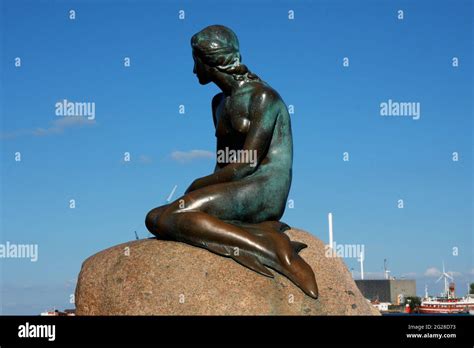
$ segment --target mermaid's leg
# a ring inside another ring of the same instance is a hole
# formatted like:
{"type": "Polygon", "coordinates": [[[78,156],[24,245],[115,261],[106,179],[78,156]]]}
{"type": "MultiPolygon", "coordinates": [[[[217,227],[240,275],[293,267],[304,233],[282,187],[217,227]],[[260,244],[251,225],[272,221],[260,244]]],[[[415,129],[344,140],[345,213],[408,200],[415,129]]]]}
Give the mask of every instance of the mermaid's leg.
{"type": "Polygon", "coordinates": [[[264,231],[281,233],[291,229],[291,227],[285,223],[280,221],[266,221],[259,223],[246,223],[238,221],[231,221],[229,222],[235,224],[244,228],[251,229],[262,232],[264,231]]]}
{"type": "Polygon", "coordinates": [[[145,219],[145,224],[148,230],[157,237],[160,238],[166,238],[167,236],[162,232],[162,233],[158,233],[157,229],[155,227],[159,218],[169,206],[169,204],[167,204],[162,206],[155,208],[148,212],[148,213],[145,219]]]}
{"type": "Polygon", "coordinates": [[[251,214],[253,209],[258,209],[258,205],[254,207],[250,201],[245,201],[246,197],[238,196],[249,187],[240,187],[234,183],[220,184],[217,191],[215,187],[207,187],[190,193],[166,207],[155,212],[157,219],[153,221],[149,219],[147,226],[152,234],[158,235],[164,232],[179,241],[208,249],[221,255],[230,257],[247,267],[261,274],[271,277],[274,276],[264,265],[272,268],[285,275],[311,297],[317,298],[318,292],[314,274],[310,267],[297,253],[305,244],[292,242],[284,233],[275,233],[280,230],[281,224],[276,221],[271,221],[254,224],[230,223],[223,220],[241,220],[243,215],[251,214]],[[180,209],[180,203],[183,199],[187,204],[187,208],[180,209]],[[239,204],[247,207],[245,211],[237,209],[239,204]]]}

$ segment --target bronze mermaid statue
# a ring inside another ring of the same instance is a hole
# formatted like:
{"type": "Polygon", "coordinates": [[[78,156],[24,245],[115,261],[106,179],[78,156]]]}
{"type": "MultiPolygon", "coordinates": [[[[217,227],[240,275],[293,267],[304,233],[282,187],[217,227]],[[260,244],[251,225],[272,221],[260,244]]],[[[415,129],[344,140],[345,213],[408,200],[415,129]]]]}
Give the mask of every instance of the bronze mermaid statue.
{"type": "Polygon", "coordinates": [[[268,267],[284,275],[311,297],[318,298],[318,288],[312,268],[297,254],[307,245],[289,239],[283,232],[291,228],[280,220],[284,212],[291,184],[293,148],[290,118],[286,105],[277,92],[241,63],[238,39],[232,30],[222,25],[213,25],[205,28],[193,36],[191,41],[194,70],[200,84],[214,83],[223,91],[212,98],[212,112],[217,142],[217,161],[214,172],[207,176],[194,180],[183,196],[171,203],[153,209],[147,214],[145,222],[147,229],[158,238],[165,238],[204,248],[223,256],[230,257],[241,264],[265,276],[274,277],[268,267]],[[225,153],[232,156],[221,156],[225,153]]]}

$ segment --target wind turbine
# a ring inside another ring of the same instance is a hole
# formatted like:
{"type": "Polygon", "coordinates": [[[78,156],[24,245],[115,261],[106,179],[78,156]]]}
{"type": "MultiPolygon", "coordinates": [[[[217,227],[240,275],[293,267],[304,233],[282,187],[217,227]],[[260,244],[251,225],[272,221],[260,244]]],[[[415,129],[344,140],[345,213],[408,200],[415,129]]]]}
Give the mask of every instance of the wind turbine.
{"type": "Polygon", "coordinates": [[[330,248],[332,248],[334,247],[333,242],[333,216],[331,212],[329,213],[328,214],[329,233],[329,244],[330,248]]]}
{"type": "Polygon", "coordinates": [[[386,280],[390,279],[389,272],[390,274],[390,270],[388,270],[387,265],[387,259],[384,259],[384,273],[385,279],[388,279],[386,280]]]}
{"type": "Polygon", "coordinates": [[[364,251],[362,251],[359,256],[360,267],[361,271],[361,278],[363,281],[364,277],[364,265],[365,255],[364,251]]]}
{"type": "Polygon", "coordinates": [[[453,277],[446,273],[445,268],[444,261],[443,263],[443,271],[441,275],[436,282],[437,284],[441,279],[445,278],[444,279],[445,295],[448,299],[449,295],[449,280],[447,279],[451,279],[453,282],[453,277]]]}

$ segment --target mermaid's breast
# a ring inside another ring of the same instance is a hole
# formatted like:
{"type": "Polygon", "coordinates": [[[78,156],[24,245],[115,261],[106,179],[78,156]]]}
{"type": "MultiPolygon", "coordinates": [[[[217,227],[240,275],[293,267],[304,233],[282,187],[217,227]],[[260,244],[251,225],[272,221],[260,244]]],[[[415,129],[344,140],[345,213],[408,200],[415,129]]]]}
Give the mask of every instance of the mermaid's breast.
{"type": "Polygon", "coordinates": [[[238,114],[235,114],[231,116],[231,120],[232,128],[238,132],[243,134],[247,134],[250,128],[251,122],[246,116],[238,114]]]}

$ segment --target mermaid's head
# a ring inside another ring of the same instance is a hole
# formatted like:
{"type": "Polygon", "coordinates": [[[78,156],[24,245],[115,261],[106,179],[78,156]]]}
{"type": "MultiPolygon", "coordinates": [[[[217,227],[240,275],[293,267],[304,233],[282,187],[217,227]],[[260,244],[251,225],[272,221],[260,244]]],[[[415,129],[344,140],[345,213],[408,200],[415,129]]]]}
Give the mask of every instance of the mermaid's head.
{"type": "Polygon", "coordinates": [[[213,68],[223,73],[230,74],[237,80],[243,80],[246,74],[249,79],[259,79],[256,75],[250,73],[247,67],[241,63],[241,55],[239,49],[239,42],[237,37],[231,29],[221,25],[213,25],[205,28],[191,37],[191,44],[193,51],[193,56],[195,63],[193,72],[197,75],[201,84],[206,84],[212,81],[211,77],[213,68]]]}

